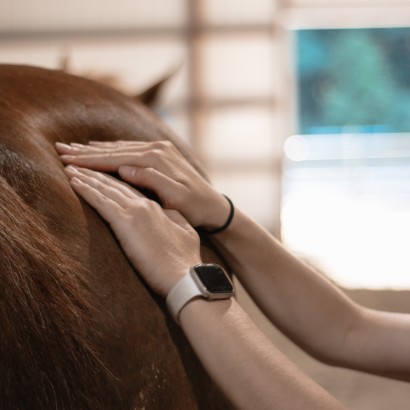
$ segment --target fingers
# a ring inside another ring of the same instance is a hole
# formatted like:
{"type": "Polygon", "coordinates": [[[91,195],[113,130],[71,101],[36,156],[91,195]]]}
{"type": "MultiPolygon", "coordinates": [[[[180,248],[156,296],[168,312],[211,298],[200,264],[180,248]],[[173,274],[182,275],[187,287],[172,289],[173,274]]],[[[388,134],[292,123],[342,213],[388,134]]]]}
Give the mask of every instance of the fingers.
{"type": "MultiPolygon", "coordinates": [[[[159,198],[165,208],[178,210],[194,226],[205,225],[212,225],[214,221],[208,222],[209,216],[213,214],[209,209],[218,208],[219,203],[216,198],[219,197],[208,184],[174,146],[170,141],[143,142],[137,141],[127,141],[105,142],[94,141],[88,145],[75,144],[67,145],[59,143],[55,146],[65,164],[69,164],[82,168],[86,168],[106,172],[118,172],[122,179],[133,185],[153,191],[159,198]]],[[[128,191],[123,193],[128,196],[128,191]]]]}
{"type": "Polygon", "coordinates": [[[169,199],[178,195],[178,191],[182,188],[182,184],[174,180],[153,168],[140,168],[128,166],[122,166],[117,170],[122,179],[127,182],[142,188],[148,189],[154,192],[159,198],[164,206],[169,207],[170,203],[169,199]]]}
{"type": "Polygon", "coordinates": [[[68,145],[57,143],[56,148],[61,155],[63,162],[74,165],[78,167],[89,168],[99,171],[118,172],[123,179],[132,184],[155,192],[165,206],[174,207],[178,203],[175,199],[179,198],[185,190],[184,185],[191,179],[190,175],[195,173],[188,163],[184,160],[181,161],[182,156],[170,142],[166,141],[147,142],[129,141],[119,141],[115,142],[94,142],[90,145],[86,146],[79,144],[68,145]]]}
{"type": "Polygon", "coordinates": [[[90,145],[85,145],[73,143],[69,145],[60,143],[56,143],[56,149],[65,164],[73,164],[82,167],[90,168],[101,171],[117,171],[120,166],[127,165],[132,165],[140,167],[154,167],[166,174],[171,171],[166,159],[170,157],[170,151],[174,154],[178,152],[170,142],[166,141],[147,142],[131,141],[128,142],[120,141],[112,143],[100,142],[95,142],[90,145]]]}
{"type": "Polygon", "coordinates": [[[145,198],[140,192],[126,184],[111,176],[97,172],[84,168],[80,168],[72,166],[67,166],[65,169],[66,174],[70,177],[75,177],[83,182],[88,184],[99,190],[108,196],[112,195],[111,198],[116,200],[120,203],[125,206],[125,198],[132,199],[136,197],[140,197],[145,198]]]}
{"type": "MultiPolygon", "coordinates": [[[[70,182],[75,190],[91,205],[99,211],[103,217],[109,221],[117,215],[120,211],[129,209],[132,202],[139,199],[146,199],[143,195],[136,190],[131,188],[126,184],[108,175],[86,169],[76,168],[72,166],[68,166],[65,170],[67,174],[71,179],[70,182]]],[[[187,230],[191,229],[190,225],[187,221],[178,211],[172,210],[164,210],[165,215],[173,222],[187,230]]]]}
{"type": "Polygon", "coordinates": [[[94,142],[94,144],[91,142],[87,145],[76,143],[64,144],[56,141],[55,148],[59,154],[75,155],[88,154],[86,155],[95,154],[101,154],[105,153],[108,154],[113,152],[118,153],[125,152],[129,152],[130,149],[141,150],[142,149],[146,151],[149,150],[149,143],[138,141],[119,141],[115,142],[94,142]]]}
{"type": "MultiPolygon", "coordinates": [[[[166,296],[170,290],[191,265],[200,261],[198,235],[179,212],[170,210],[164,210],[156,203],[146,198],[137,191],[126,184],[108,175],[88,169],[78,168],[71,165],[65,169],[74,190],[98,212],[110,225],[122,248],[135,268],[141,273],[153,290],[161,295],[166,296]]],[[[153,176],[165,184],[169,182],[166,177],[158,173],[153,176]]]]}
{"type": "Polygon", "coordinates": [[[128,147],[136,145],[147,144],[147,142],[141,141],[136,141],[132,140],[130,141],[118,140],[116,141],[89,141],[89,145],[99,147],[107,147],[124,146],[128,146],[128,147]]]}
{"type": "Polygon", "coordinates": [[[102,192],[98,189],[78,177],[72,177],[70,181],[72,188],[88,203],[97,210],[97,211],[105,220],[111,224],[112,222],[123,209],[117,202],[112,199],[108,197],[102,192]]]}
{"type": "Polygon", "coordinates": [[[128,165],[147,166],[149,162],[145,154],[140,154],[135,152],[131,153],[102,153],[80,154],[74,153],[67,155],[61,155],[61,160],[66,164],[72,164],[81,167],[87,167],[99,171],[116,172],[121,165],[128,165]]]}

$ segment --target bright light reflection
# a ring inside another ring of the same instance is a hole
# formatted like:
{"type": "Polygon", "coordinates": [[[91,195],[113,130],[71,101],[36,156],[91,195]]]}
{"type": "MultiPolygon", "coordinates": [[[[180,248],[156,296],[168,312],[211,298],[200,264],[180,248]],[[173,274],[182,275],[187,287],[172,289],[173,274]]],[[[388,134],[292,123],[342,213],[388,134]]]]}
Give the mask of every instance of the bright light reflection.
{"type": "Polygon", "coordinates": [[[383,288],[406,289],[410,288],[410,263],[409,259],[410,227],[410,210],[403,205],[378,202],[366,196],[308,191],[300,191],[287,194],[284,198],[282,216],[284,243],[295,252],[308,259],[342,286],[353,288],[369,288],[378,289],[383,288]]]}
{"type": "Polygon", "coordinates": [[[295,161],[302,161],[307,159],[309,155],[309,144],[306,138],[301,135],[293,135],[286,139],[284,146],[284,150],[285,154],[290,160],[295,161]]]}

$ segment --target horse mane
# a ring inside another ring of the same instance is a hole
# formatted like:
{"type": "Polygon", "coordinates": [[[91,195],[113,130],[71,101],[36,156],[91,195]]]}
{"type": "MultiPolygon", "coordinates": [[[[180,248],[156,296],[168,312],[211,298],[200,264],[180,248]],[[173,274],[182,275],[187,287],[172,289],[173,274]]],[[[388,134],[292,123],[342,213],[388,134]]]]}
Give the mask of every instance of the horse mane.
{"type": "Polygon", "coordinates": [[[112,390],[111,376],[99,357],[95,334],[89,331],[96,328],[92,313],[97,308],[85,279],[84,268],[63,251],[63,247],[58,238],[52,235],[42,219],[20,196],[7,180],[17,179],[22,174],[17,171],[28,166],[24,159],[3,149],[0,153],[1,162],[0,177],[0,326],[0,356],[2,362],[0,376],[0,408],[5,409],[29,409],[70,408],[93,409],[101,408],[100,393],[105,390],[112,390]]]}

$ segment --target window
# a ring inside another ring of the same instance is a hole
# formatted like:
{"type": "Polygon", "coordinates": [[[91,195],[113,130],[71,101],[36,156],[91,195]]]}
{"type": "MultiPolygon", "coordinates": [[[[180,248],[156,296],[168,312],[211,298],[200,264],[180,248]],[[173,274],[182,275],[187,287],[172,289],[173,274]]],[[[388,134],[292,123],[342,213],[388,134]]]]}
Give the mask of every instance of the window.
{"type": "Polygon", "coordinates": [[[410,241],[410,82],[408,74],[410,59],[410,27],[390,28],[332,29],[312,29],[296,30],[293,35],[295,55],[294,62],[297,96],[297,117],[296,134],[286,140],[285,149],[287,160],[284,178],[283,219],[283,237],[290,246],[313,261],[339,283],[349,287],[409,287],[410,281],[407,245],[410,241]]]}

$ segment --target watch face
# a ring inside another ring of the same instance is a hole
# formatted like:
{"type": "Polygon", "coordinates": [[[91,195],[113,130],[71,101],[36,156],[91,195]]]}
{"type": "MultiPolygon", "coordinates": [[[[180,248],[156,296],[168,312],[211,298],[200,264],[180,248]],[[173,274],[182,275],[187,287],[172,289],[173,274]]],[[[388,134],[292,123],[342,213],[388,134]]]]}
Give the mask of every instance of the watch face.
{"type": "Polygon", "coordinates": [[[211,293],[230,293],[234,291],[233,286],[231,282],[224,271],[220,266],[211,264],[205,264],[203,265],[198,265],[194,268],[197,275],[207,290],[211,293]]]}

